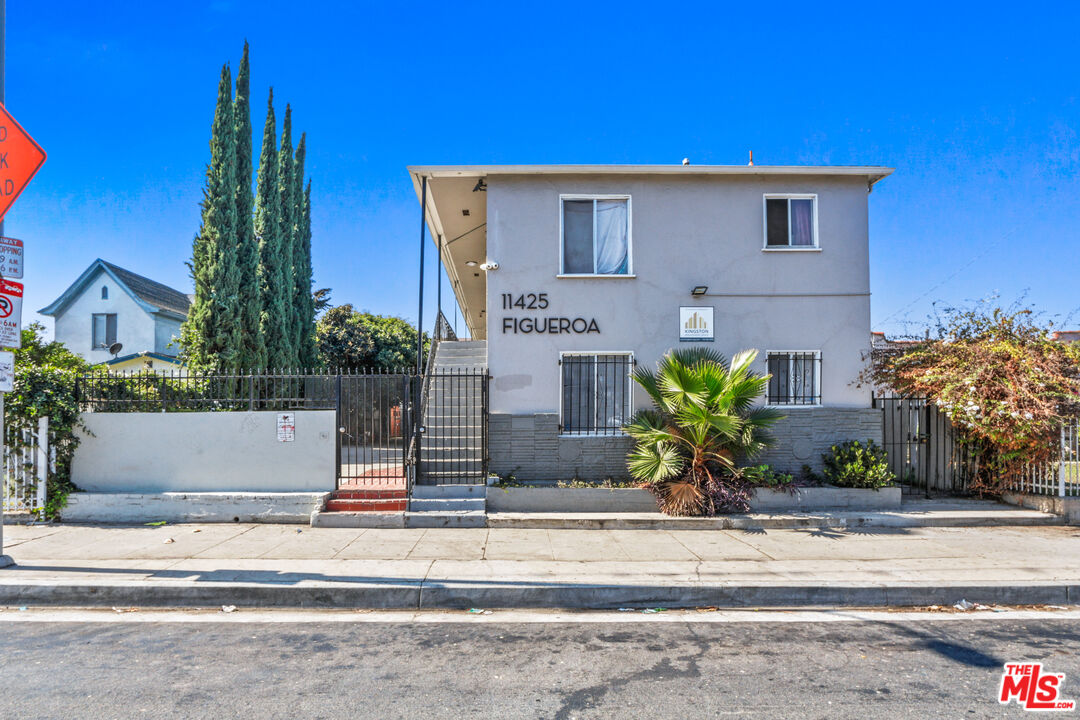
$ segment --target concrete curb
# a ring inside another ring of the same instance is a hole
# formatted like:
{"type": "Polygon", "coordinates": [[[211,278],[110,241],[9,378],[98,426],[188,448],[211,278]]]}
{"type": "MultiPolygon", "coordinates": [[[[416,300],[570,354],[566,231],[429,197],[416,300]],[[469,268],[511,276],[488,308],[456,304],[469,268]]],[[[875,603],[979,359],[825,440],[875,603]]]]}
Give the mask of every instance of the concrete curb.
{"type": "Polygon", "coordinates": [[[991,514],[872,512],[838,512],[795,514],[736,514],[711,517],[673,517],[653,513],[518,513],[496,512],[487,515],[487,528],[547,529],[581,529],[710,530],[789,529],[842,529],[850,527],[985,527],[1065,525],[1065,521],[1059,517],[1039,512],[1017,513],[1001,516],[991,514]]]}
{"type": "Polygon", "coordinates": [[[1080,604],[1080,585],[1066,583],[1002,585],[729,585],[688,586],[600,585],[534,582],[506,583],[450,583],[442,581],[323,585],[317,586],[243,583],[231,584],[152,584],[144,581],[97,585],[82,583],[55,584],[0,582],[0,605],[190,607],[211,607],[224,604],[245,607],[412,609],[513,608],[609,609],[620,607],[680,607],[713,606],[729,608],[846,606],[853,607],[950,605],[963,598],[985,604],[1080,604]]]}

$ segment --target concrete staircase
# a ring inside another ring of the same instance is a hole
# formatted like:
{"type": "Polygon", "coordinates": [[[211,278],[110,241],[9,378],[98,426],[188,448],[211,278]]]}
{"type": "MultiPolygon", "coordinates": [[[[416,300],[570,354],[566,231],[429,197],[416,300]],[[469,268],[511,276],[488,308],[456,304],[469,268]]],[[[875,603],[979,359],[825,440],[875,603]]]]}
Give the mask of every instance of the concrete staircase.
{"type": "Polygon", "coordinates": [[[405,513],[405,526],[415,528],[472,527],[486,527],[486,485],[433,485],[414,487],[410,511],[405,513]]]}
{"type": "Polygon", "coordinates": [[[419,485],[414,486],[410,509],[405,518],[406,527],[486,527],[486,478],[484,472],[483,442],[484,420],[482,380],[487,367],[486,341],[442,341],[437,348],[423,421],[425,431],[421,440],[419,485]]]}

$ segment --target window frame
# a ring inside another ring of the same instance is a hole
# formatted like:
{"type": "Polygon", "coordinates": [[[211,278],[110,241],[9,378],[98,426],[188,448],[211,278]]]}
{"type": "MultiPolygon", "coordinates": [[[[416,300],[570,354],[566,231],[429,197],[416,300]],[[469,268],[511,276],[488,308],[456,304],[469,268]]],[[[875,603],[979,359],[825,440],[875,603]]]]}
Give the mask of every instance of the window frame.
{"type": "Polygon", "coordinates": [[[796,408],[819,408],[823,406],[823,397],[821,381],[822,357],[821,350],[771,349],[765,351],[766,373],[769,374],[769,360],[771,355],[788,355],[789,377],[791,376],[791,365],[793,361],[793,356],[800,355],[813,355],[814,385],[817,390],[815,402],[810,403],[782,403],[770,402],[768,386],[765,393],[766,401],[765,406],[769,408],[781,408],[786,410],[796,408]]]}
{"type": "Polygon", "coordinates": [[[109,300],[109,290],[108,285],[101,285],[101,300],[109,300]]]}
{"type": "Polygon", "coordinates": [[[762,201],[763,236],[762,252],[821,252],[818,222],[818,193],[764,193],[762,201]],[[812,228],[814,244],[809,246],[791,246],[791,222],[792,214],[790,210],[790,203],[792,199],[799,200],[812,200],[812,228]],[[768,200],[780,200],[778,199],[788,200],[788,246],[768,245],[768,200]]]}
{"type": "Polygon", "coordinates": [[[92,313],[91,324],[91,350],[107,350],[111,345],[117,341],[119,331],[118,324],[118,313],[92,313]],[[100,345],[95,343],[96,317],[102,317],[104,324],[103,337],[104,343],[100,345]],[[114,319],[115,334],[113,339],[113,343],[108,343],[108,319],[111,315],[114,319]]]}
{"type": "Polygon", "coordinates": [[[574,194],[559,194],[558,212],[559,222],[559,260],[557,278],[611,278],[618,279],[634,277],[633,256],[632,220],[633,216],[631,194],[574,194]],[[597,200],[625,200],[627,204],[627,272],[622,274],[603,274],[595,272],[596,262],[596,227],[597,219],[596,204],[597,200]],[[569,201],[578,201],[593,200],[593,273],[565,273],[565,217],[564,202],[569,201]]]}
{"type": "MultiPolygon", "coordinates": [[[[633,380],[633,374],[636,364],[634,352],[626,350],[610,351],[576,350],[573,351],[559,351],[559,356],[557,368],[559,382],[557,383],[559,400],[558,428],[560,437],[574,438],[591,437],[620,437],[626,435],[621,427],[611,432],[597,431],[570,431],[565,429],[564,412],[565,388],[563,382],[563,358],[572,357],[623,356],[628,358],[626,381],[626,416],[627,422],[634,415],[633,380]]],[[[594,374],[594,388],[597,386],[596,378],[594,374]]],[[[594,422],[594,427],[598,424],[594,422]]]]}

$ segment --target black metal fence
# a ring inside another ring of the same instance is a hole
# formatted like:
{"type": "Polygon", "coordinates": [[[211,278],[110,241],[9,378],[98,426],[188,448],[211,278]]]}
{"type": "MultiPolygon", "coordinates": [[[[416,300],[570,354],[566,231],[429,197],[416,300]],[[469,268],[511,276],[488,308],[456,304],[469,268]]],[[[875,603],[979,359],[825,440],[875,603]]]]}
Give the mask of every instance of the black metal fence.
{"type": "Polygon", "coordinates": [[[439,369],[429,367],[425,376],[409,371],[352,370],[339,372],[279,372],[219,374],[180,372],[115,374],[93,373],[77,379],[76,392],[81,409],[90,412],[216,412],[330,410],[336,411],[338,484],[340,488],[410,489],[415,482],[448,484],[485,482],[487,469],[487,414],[488,378],[486,369],[439,369]]]}
{"type": "Polygon", "coordinates": [[[92,412],[182,412],[329,409],[335,409],[335,374],[327,372],[295,372],[231,373],[219,374],[174,371],[163,374],[148,372],[114,374],[99,372],[84,375],[76,380],[76,395],[81,409],[92,412]]]}
{"type": "Polygon", "coordinates": [[[874,406],[883,411],[883,446],[887,453],[890,468],[901,483],[928,496],[935,494],[965,494],[977,468],[975,455],[970,446],[957,441],[955,429],[946,414],[924,398],[890,397],[874,397],[874,406]]]}

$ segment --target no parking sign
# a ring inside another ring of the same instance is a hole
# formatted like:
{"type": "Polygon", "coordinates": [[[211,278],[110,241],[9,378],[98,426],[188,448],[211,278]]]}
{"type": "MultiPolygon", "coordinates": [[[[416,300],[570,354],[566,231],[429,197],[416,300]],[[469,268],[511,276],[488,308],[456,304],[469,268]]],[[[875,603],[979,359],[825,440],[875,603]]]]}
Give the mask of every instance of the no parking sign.
{"type": "Polygon", "coordinates": [[[23,292],[23,284],[0,278],[0,347],[21,348],[21,315],[23,292]]]}

